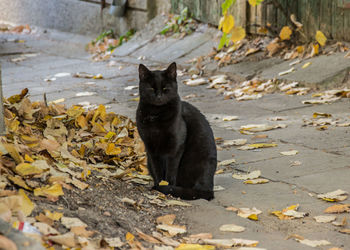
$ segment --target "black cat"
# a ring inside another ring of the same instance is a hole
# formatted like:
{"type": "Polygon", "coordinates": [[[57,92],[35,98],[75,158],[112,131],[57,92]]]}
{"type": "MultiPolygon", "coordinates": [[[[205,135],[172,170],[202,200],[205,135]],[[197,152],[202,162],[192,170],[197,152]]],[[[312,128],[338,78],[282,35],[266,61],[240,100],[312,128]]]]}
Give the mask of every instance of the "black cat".
{"type": "Polygon", "coordinates": [[[209,200],[214,199],[213,188],[213,180],[217,164],[217,153],[213,133],[207,121],[197,108],[186,102],[180,100],[176,79],[177,75],[176,70],[176,64],[172,63],[165,71],[151,71],[141,64],[139,66],[139,81],[140,101],[137,109],[136,118],[139,133],[145,145],[147,154],[147,163],[149,171],[154,181],[154,186],[153,188],[165,194],[170,194],[176,197],[189,200],[203,198],[209,200]],[[169,185],[158,185],[161,180],[167,181],[169,185]]]}

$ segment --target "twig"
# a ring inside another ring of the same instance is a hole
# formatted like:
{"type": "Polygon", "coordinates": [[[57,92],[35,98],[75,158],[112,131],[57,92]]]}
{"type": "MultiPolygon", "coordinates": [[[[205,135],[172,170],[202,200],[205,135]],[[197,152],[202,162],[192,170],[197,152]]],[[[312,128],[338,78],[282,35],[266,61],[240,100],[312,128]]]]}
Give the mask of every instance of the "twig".
{"type": "Polygon", "coordinates": [[[44,100],[44,103],[47,108],[48,106],[46,94],[45,92],[43,96],[44,100]]]}

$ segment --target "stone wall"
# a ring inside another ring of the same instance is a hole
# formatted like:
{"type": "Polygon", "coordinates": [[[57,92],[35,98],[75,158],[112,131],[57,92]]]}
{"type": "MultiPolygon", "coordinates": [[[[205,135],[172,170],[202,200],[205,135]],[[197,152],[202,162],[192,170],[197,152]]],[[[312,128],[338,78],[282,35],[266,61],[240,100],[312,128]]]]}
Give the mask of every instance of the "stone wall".
{"type": "Polygon", "coordinates": [[[0,0],[0,21],[10,22],[16,24],[26,24],[69,32],[91,35],[96,35],[107,29],[114,29],[116,33],[120,35],[125,33],[132,28],[138,30],[143,28],[147,22],[160,13],[169,11],[170,7],[170,0],[128,0],[128,6],[125,17],[114,17],[109,14],[109,5],[113,0],[106,0],[107,6],[104,10],[101,16],[100,0],[0,0]]]}

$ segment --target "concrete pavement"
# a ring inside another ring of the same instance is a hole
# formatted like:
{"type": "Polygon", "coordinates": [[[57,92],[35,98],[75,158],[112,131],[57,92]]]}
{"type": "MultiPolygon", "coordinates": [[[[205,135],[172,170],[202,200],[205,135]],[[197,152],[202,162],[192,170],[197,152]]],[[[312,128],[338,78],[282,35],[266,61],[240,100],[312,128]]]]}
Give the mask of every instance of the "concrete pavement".
{"type": "MultiPolygon", "coordinates": [[[[297,234],[311,240],[328,240],[331,244],[317,249],[328,249],[332,247],[350,248],[350,235],[339,233],[338,228],[329,223],[318,224],[312,217],[324,214],[323,210],[333,204],[315,198],[316,194],[340,189],[350,192],[350,145],[349,128],[330,126],[328,130],[320,131],[308,126],[304,127],[303,119],[311,119],[314,112],[331,113],[334,119],[349,120],[350,110],[349,99],[343,99],[329,105],[304,105],[300,101],[310,99],[310,95],[304,96],[287,96],[280,93],[266,95],[261,99],[243,102],[230,99],[225,100],[213,90],[207,90],[206,86],[190,87],[182,84],[182,80],[189,77],[185,75],[178,78],[180,96],[184,97],[190,94],[198,95],[188,100],[205,114],[210,122],[216,136],[227,140],[242,138],[248,139],[248,143],[265,142],[277,143],[278,147],[244,151],[232,147],[218,151],[218,161],[235,158],[236,163],[228,167],[224,174],[216,175],[215,184],[222,186],[225,190],[216,192],[216,198],[210,202],[201,200],[192,202],[195,206],[186,210],[189,233],[211,232],[215,238],[239,238],[259,240],[259,247],[269,249],[313,249],[286,237],[297,234]],[[253,135],[244,135],[239,132],[240,125],[262,123],[276,124],[281,123],[288,124],[287,128],[258,133],[267,135],[267,138],[256,139],[253,135]],[[270,180],[268,184],[248,185],[231,177],[233,172],[249,172],[260,169],[263,177],[270,180]],[[300,204],[299,210],[310,215],[302,219],[280,220],[269,213],[275,210],[280,210],[294,204],[300,204]],[[226,206],[257,208],[262,211],[257,222],[239,217],[234,212],[224,210],[226,206]],[[241,233],[226,233],[219,230],[221,224],[236,224],[246,227],[246,231],[241,233]],[[284,156],[279,153],[294,149],[300,152],[294,156],[284,156]],[[237,115],[240,119],[228,122],[221,119],[227,115],[237,115]],[[268,119],[277,116],[285,117],[286,121],[269,121],[268,119]],[[301,166],[291,166],[292,161],[301,161],[301,166]]],[[[49,102],[65,97],[65,103],[69,105],[87,101],[93,104],[103,104],[110,107],[111,111],[129,116],[134,120],[137,101],[133,100],[138,90],[125,90],[125,87],[138,84],[137,66],[142,63],[154,69],[161,69],[174,60],[179,63],[179,68],[189,67],[187,60],[211,52],[207,50],[215,44],[216,31],[207,27],[202,27],[200,31],[181,39],[156,37],[157,31],[161,26],[159,20],[150,31],[137,36],[128,43],[117,49],[111,60],[115,61],[114,66],[108,66],[108,62],[92,62],[83,47],[93,38],[52,31],[27,35],[0,34],[0,61],[2,65],[3,81],[3,92],[6,97],[17,93],[23,88],[28,87],[32,100],[42,100],[45,92],[49,102]],[[76,78],[68,75],[49,82],[44,80],[58,73],[71,73],[86,72],[92,74],[102,74],[105,79],[90,79],[76,78]],[[75,94],[89,91],[94,95],[80,97],[75,94]],[[20,56],[25,56],[24,61],[12,62],[20,56]],[[25,40],[25,43],[15,43],[14,39],[25,40]]],[[[287,80],[297,80],[307,84],[319,84],[326,81],[328,85],[339,84],[338,75],[342,72],[348,73],[350,59],[345,60],[343,55],[333,55],[326,58],[319,57],[311,60],[314,67],[304,75],[299,71],[283,77],[287,80]],[[330,67],[325,67],[325,62],[332,62],[330,67]]],[[[257,73],[268,79],[278,76],[278,72],[286,69],[287,63],[275,58],[275,62],[268,64],[263,62],[238,65],[217,69],[212,66],[208,74],[228,73],[233,78],[244,78],[249,75],[257,73]]],[[[350,219],[349,213],[337,215],[337,220],[350,219]]]]}

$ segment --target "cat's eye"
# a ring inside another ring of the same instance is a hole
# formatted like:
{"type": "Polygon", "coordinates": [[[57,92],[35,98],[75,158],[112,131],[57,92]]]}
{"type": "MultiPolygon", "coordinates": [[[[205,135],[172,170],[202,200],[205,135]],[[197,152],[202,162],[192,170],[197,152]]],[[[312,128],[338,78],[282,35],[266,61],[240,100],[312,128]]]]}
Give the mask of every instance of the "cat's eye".
{"type": "Polygon", "coordinates": [[[164,88],[161,90],[166,91],[171,90],[168,88],[164,88]]]}
{"type": "Polygon", "coordinates": [[[147,89],[150,89],[148,90],[154,91],[155,89],[151,87],[147,89]]]}

